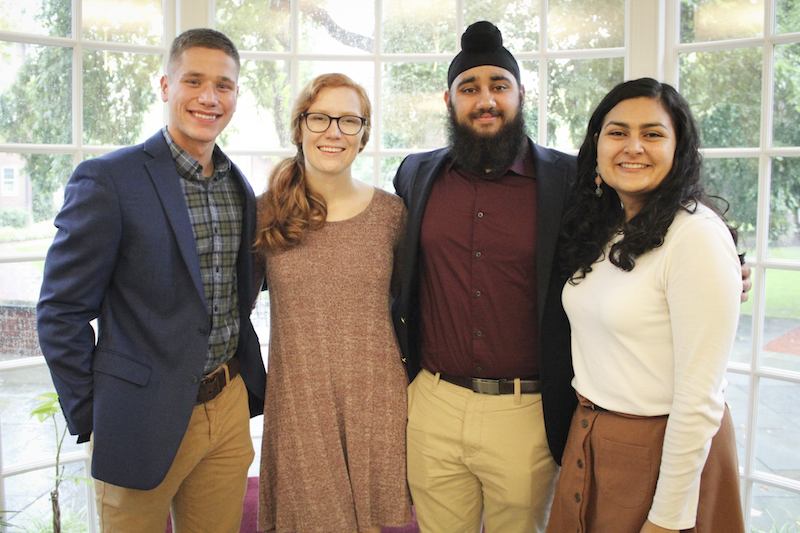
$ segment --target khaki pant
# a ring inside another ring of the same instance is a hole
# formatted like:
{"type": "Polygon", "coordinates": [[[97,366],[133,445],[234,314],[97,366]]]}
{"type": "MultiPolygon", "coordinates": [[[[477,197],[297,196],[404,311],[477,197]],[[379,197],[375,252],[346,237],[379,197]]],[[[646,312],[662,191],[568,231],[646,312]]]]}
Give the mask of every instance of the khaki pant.
{"type": "Polygon", "coordinates": [[[484,395],[441,380],[424,369],[409,387],[409,417],[407,433],[408,480],[421,533],[479,533],[483,519],[487,533],[531,533],[544,531],[559,469],[550,452],[546,439],[540,394],[484,395]]]}
{"type": "Polygon", "coordinates": [[[104,533],[160,533],[165,531],[169,512],[171,511],[174,531],[178,533],[239,533],[243,503],[247,482],[247,472],[254,456],[249,427],[249,415],[247,391],[241,376],[237,376],[217,397],[207,403],[195,406],[188,428],[171,467],[162,483],[154,489],[146,491],[124,488],[94,479],[100,527],[104,533]]]}

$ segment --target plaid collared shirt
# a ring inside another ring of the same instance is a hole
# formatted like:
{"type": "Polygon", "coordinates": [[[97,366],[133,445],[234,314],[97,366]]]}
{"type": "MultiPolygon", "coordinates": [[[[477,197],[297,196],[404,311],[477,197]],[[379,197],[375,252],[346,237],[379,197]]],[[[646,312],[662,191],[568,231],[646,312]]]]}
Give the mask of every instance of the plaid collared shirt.
{"type": "Polygon", "coordinates": [[[210,373],[234,356],[237,348],[240,328],[236,264],[242,236],[243,202],[242,192],[231,175],[231,162],[216,145],[212,157],[215,169],[210,179],[203,176],[203,169],[199,162],[183,150],[173,141],[165,125],[162,131],[176,164],[177,171],[182,178],[181,182],[196,243],[203,286],[211,325],[204,373],[210,373]]]}

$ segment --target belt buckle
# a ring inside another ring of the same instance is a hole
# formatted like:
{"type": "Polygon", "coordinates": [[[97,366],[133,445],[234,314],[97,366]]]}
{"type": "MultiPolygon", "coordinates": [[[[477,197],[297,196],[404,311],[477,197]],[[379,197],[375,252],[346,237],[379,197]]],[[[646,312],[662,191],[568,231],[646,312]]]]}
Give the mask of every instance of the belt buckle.
{"type": "Polygon", "coordinates": [[[477,393],[492,395],[500,395],[500,380],[487,379],[481,378],[472,378],[472,390],[477,393]]]}

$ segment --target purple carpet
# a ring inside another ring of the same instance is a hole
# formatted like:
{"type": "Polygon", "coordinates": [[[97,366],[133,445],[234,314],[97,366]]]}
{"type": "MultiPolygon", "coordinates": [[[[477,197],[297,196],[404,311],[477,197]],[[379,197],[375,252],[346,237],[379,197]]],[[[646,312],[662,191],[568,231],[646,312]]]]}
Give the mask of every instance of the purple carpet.
{"type": "MultiPolygon", "coordinates": [[[[257,533],[258,484],[258,478],[251,476],[248,480],[248,485],[245,497],[242,522],[241,526],[240,533],[257,533]]],[[[381,533],[419,533],[419,529],[415,517],[413,517],[412,522],[406,526],[400,527],[383,527],[381,533]]],[[[167,521],[166,533],[172,533],[171,520],[167,521]]]]}

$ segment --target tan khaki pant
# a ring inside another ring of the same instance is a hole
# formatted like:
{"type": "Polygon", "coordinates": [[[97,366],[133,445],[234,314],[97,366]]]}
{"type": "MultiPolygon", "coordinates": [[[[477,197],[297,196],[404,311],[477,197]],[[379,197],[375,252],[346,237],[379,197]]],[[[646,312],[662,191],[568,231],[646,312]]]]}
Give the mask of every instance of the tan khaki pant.
{"type": "Polygon", "coordinates": [[[242,508],[247,482],[247,472],[254,456],[249,427],[249,416],[247,392],[241,377],[237,376],[217,397],[207,403],[195,406],[187,431],[167,476],[157,488],[146,491],[123,488],[97,480],[94,483],[101,531],[105,533],[149,533],[164,532],[170,510],[175,533],[238,533],[241,524],[242,508]]]}
{"type": "Polygon", "coordinates": [[[421,533],[476,533],[480,531],[482,516],[487,533],[523,533],[543,532],[546,526],[558,469],[547,445],[540,394],[484,395],[440,380],[424,369],[409,387],[409,419],[407,431],[408,480],[421,533]]]}

